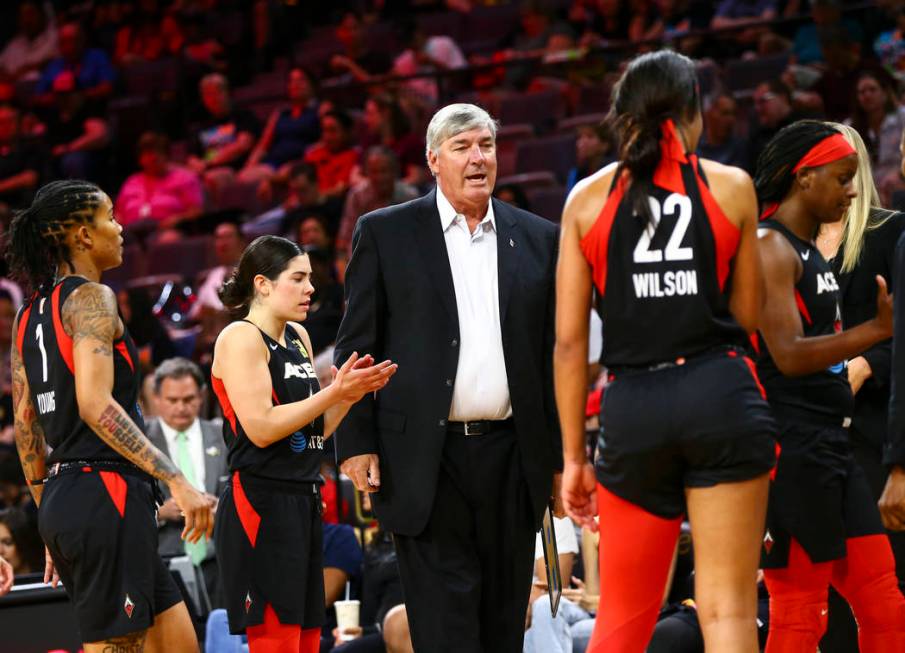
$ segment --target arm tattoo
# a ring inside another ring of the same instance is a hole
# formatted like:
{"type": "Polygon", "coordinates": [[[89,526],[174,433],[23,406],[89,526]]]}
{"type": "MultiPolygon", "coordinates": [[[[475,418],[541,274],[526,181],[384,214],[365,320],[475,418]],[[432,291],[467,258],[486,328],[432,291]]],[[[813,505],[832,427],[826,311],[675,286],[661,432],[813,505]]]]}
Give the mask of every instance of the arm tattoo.
{"type": "Polygon", "coordinates": [[[145,649],[145,642],[147,631],[134,632],[121,637],[112,638],[104,641],[102,651],[104,653],[143,653],[145,649]]]}
{"type": "Polygon", "coordinates": [[[96,344],[93,353],[111,357],[113,353],[112,344],[119,326],[119,320],[115,298],[109,290],[100,284],[91,283],[81,286],[68,297],[62,308],[62,321],[65,332],[72,338],[74,347],[81,340],[90,339],[96,344]]]}
{"type": "MultiPolygon", "coordinates": [[[[13,386],[14,432],[17,449],[26,479],[32,481],[43,479],[45,475],[45,466],[46,446],[44,433],[31,399],[24,365],[15,342],[11,349],[11,367],[13,386]]],[[[42,486],[28,485],[36,504],[40,504],[42,486]]],[[[13,332],[18,330],[16,325],[13,332]]]]}
{"type": "Polygon", "coordinates": [[[171,460],[151,443],[122,407],[114,401],[107,405],[100,416],[97,424],[92,426],[96,433],[115,450],[153,476],[165,481],[169,481],[178,476],[179,472],[171,460]]]}

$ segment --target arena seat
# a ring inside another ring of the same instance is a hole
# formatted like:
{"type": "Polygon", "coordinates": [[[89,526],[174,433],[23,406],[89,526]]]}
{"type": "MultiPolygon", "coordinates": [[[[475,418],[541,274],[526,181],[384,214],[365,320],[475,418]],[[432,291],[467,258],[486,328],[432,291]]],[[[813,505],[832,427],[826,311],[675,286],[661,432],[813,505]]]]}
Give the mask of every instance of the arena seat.
{"type": "Polygon", "coordinates": [[[557,186],[536,187],[526,188],[526,192],[527,198],[530,204],[530,211],[555,223],[560,223],[562,212],[567,194],[565,187],[557,186]]]}
{"type": "Polygon", "coordinates": [[[567,134],[546,137],[519,143],[517,148],[516,163],[516,170],[523,172],[551,171],[563,183],[570,168],[574,166],[576,161],[575,140],[574,135],[567,134]]]}

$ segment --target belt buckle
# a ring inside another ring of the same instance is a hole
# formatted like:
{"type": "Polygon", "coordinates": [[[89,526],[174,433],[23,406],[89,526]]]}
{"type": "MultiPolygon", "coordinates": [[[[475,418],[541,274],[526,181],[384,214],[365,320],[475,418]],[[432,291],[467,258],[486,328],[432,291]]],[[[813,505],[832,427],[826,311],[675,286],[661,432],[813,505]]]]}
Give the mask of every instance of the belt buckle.
{"type": "Polygon", "coordinates": [[[464,432],[465,436],[477,436],[481,434],[480,422],[473,421],[471,422],[464,422],[464,432]],[[470,427],[473,425],[475,430],[473,432],[470,427]]]}

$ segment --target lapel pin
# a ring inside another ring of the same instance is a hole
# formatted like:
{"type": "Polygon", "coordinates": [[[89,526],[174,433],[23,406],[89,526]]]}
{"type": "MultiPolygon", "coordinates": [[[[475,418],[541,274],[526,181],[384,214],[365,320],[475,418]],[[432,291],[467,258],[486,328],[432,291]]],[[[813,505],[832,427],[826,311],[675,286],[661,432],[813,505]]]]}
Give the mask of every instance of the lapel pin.
{"type": "Polygon", "coordinates": [[[510,238],[509,241],[509,245],[514,248],[515,247],[515,243],[513,239],[510,238]]]}
{"type": "Polygon", "coordinates": [[[205,450],[205,453],[209,456],[217,456],[219,453],[219,449],[215,446],[211,446],[205,450]]]}

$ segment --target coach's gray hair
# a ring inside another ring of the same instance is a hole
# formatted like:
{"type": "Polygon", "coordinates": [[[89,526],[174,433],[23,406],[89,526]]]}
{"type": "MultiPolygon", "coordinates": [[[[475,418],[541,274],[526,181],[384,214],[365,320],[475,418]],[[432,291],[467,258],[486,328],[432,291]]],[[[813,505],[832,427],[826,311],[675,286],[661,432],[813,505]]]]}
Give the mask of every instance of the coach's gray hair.
{"type": "Polygon", "coordinates": [[[429,153],[438,151],[442,143],[448,139],[466,131],[485,128],[489,129],[495,141],[498,127],[498,122],[491,117],[485,110],[473,104],[458,103],[445,106],[435,113],[428,126],[426,134],[426,156],[429,157],[429,153]]]}
{"type": "Polygon", "coordinates": [[[156,368],[153,374],[154,382],[154,392],[159,395],[163,381],[167,379],[177,380],[182,378],[191,377],[196,383],[199,390],[203,390],[205,386],[205,378],[199,366],[192,361],[182,357],[174,357],[165,360],[156,368]]]}

